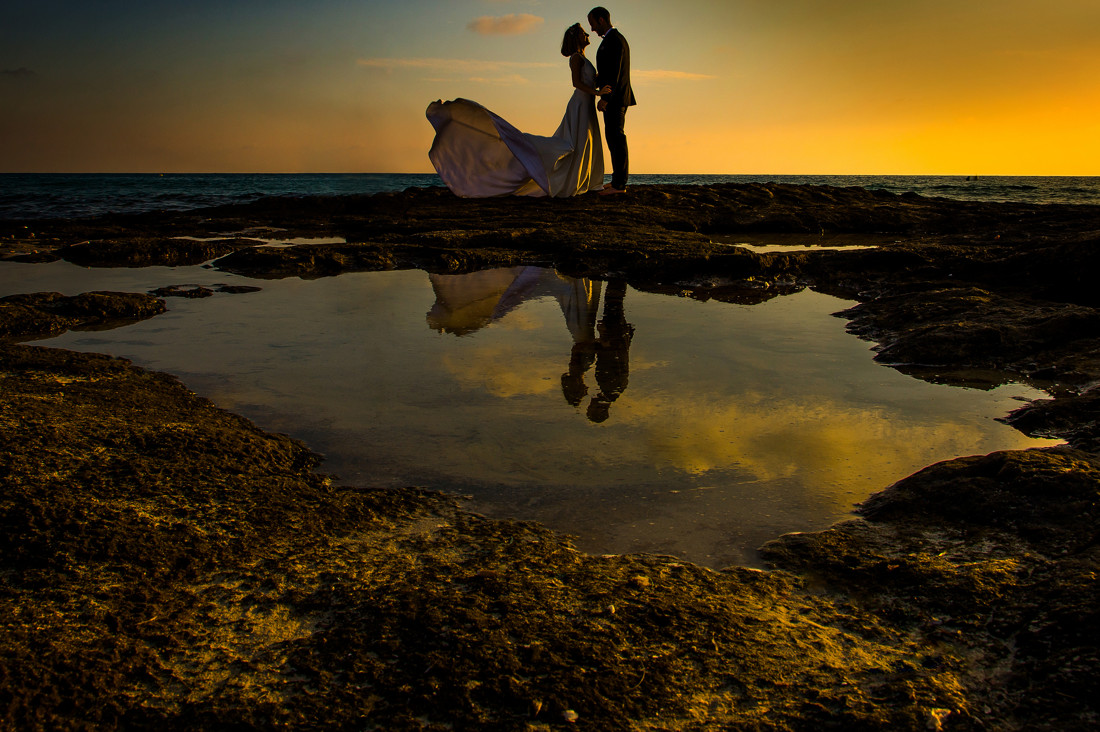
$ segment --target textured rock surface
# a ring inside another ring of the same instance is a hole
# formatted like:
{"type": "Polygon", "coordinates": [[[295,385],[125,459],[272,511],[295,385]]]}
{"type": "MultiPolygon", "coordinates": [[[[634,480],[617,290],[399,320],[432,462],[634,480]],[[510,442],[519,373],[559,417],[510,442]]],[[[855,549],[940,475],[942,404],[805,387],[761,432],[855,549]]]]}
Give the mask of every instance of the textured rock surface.
{"type": "Polygon", "coordinates": [[[163,300],[147,294],[110,292],[91,292],[69,297],[56,293],[39,293],[19,294],[0,298],[0,341],[23,340],[60,334],[68,329],[83,327],[102,327],[140,320],[165,312],[166,308],[163,300]]]}
{"type": "MultiPolygon", "coordinates": [[[[615,199],[459,201],[442,189],[335,199],[276,199],[198,212],[0,226],[0,254],[20,262],[79,257],[103,266],[198,261],[225,254],[214,266],[259,277],[320,277],[354,270],[417,266],[452,272],[509,264],[550,264],[573,274],[624,276],[634,287],[731,302],[758,302],[812,286],[858,302],[842,314],[853,333],[877,343],[878,359],[916,377],[986,388],[1007,379],[1027,380],[1053,395],[1008,417],[1022,431],[1065,438],[1069,446],[963,458],[928,467],[865,501],[858,518],[819,533],[779,536],[763,549],[775,571],[710,571],[660,556],[591,557],[539,526],[473,517],[429,490],[354,490],[330,485],[303,444],[267,433],[187,392],[175,380],[105,357],[15,345],[0,346],[0,625],[0,721],[14,727],[528,729],[572,723],[603,729],[1087,729],[1097,725],[1100,640],[1097,632],[1100,490],[1096,383],[1100,370],[1100,322],[1094,276],[1100,244],[1100,208],[975,204],[834,188],[753,185],[637,188],[615,199]],[[250,239],[341,238],[345,243],[255,247],[250,239]],[[739,243],[804,245],[805,252],[734,246],[739,243]],[[182,235],[224,243],[176,245],[182,235]]],[[[0,300],[8,340],[79,324],[85,300],[42,293],[0,300]]],[[[137,296],[127,307],[94,311],[135,313],[156,298],[137,296]]]]}

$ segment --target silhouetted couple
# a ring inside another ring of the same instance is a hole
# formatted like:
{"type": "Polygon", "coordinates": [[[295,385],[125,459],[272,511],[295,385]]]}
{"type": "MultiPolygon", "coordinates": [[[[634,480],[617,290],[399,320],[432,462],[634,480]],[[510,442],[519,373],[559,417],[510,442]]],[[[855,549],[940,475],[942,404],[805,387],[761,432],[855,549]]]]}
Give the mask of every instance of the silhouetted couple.
{"type": "Polygon", "coordinates": [[[567,197],[597,190],[603,195],[621,194],[626,190],[629,162],[625,123],[627,108],[636,104],[630,81],[630,55],[628,42],[611,23],[609,11],[598,6],[588,13],[589,27],[602,38],[594,67],[585,55],[590,36],[579,23],[566,29],[560,52],[569,59],[573,93],[557,131],[550,138],[522,132],[480,104],[466,99],[431,103],[426,115],[437,132],[428,156],[445,184],[460,197],[515,195],[567,197]],[[612,171],[612,181],[604,187],[604,163],[597,112],[602,112],[612,171]]]}

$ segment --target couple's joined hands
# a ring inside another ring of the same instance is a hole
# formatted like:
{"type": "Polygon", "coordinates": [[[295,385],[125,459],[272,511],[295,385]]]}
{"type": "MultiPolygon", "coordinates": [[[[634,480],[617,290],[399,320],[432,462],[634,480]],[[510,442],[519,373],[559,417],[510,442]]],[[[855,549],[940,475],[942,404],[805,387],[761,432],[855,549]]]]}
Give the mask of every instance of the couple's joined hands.
{"type": "MultiPolygon", "coordinates": [[[[606,85],[598,90],[598,94],[602,97],[611,94],[612,90],[610,85],[606,85]]],[[[608,105],[607,100],[600,98],[597,103],[597,110],[601,112],[605,110],[608,105]]]]}

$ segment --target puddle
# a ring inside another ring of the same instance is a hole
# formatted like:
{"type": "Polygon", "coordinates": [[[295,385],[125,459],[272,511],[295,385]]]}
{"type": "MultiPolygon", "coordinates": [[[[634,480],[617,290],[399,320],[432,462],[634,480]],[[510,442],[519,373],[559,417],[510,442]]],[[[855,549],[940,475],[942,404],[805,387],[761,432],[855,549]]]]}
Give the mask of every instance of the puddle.
{"type": "Polygon", "coordinates": [[[803,234],[767,234],[747,237],[735,235],[711,235],[712,241],[718,244],[745,249],[761,254],[827,251],[853,251],[877,249],[884,243],[881,238],[863,234],[832,234],[815,236],[803,234]]]}
{"type": "Polygon", "coordinates": [[[222,236],[207,237],[179,236],[173,238],[194,241],[220,241],[231,238],[237,238],[255,241],[257,246],[277,247],[281,248],[302,245],[347,244],[346,238],[341,236],[327,237],[299,237],[277,238],[261,237],[251,234],[246,231],[233,234],[226,234],[222,236]]]}
{"type": "Polygon", "coordinates": [[[862,245],[792,245],[770,244],[755,244],[746,242],[726,244],[730,246],[747,249],[759,253],[779,253],[825,251],[850,251],[875,249],[879,247],[862,245]]]}
{"type": "Polygon", "coordinates": [[[293,246],[306,245],[344,244],[348,242],[345,237],[294,237],[282,239],[258,239],[259,246],[278,247],[284,248],[293,246]]]}
{"type": "MultiPolygon", "coordinates": [[[[521,267],[450,276],[408,271],[351,274],[316,280],[267,280],[261,292],[196,300],[170,299],[168,314],[114,331],[69,333],[39,344],[123,356],[147,367],[177,374],[191,389],[271,430],[293,434],[327,457],[324,467],[349,483],[426,486],[472,496],[468,507],[491,515],[535,520],[576,537],[578,548],[597,553],[640,551],[674,554],[714,568],[734,563],[759,566],[754,548],[784,532],[819,530],[849,515],[853,504],[927,464],[959,456],[1054,443],[1030,439],[994,420],[1041,393],[1021,384],[983,390],[929,384],[873,362],[870,345],[844,332],[844,321],[830,315],[852,304],[810,290],[749,306],[639,292],[621,283],[570,279],[541,268],[521,267]]],[[[197,267],[88,270],[60,263],[0,266],[0,293],[54,290],[70,294],[95,289],[146,290],[173,284],[255,284],[254,280],[197,267]]]]}

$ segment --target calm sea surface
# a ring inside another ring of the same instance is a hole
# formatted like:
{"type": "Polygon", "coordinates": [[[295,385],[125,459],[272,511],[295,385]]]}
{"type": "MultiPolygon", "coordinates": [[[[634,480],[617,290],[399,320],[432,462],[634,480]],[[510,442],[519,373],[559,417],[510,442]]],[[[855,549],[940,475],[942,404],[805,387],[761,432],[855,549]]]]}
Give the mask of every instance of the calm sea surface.
{"type": "MultiPolygon", "coordinates": [[[[267,196],[330,196],[366,194],[442,185],[436,174],[0,174],[0,219],[30,219],[50,217],[88,217],[110,212],[129,213],[162,210],[180,210],[252,201],[267,196]]],[[[869,189],[968,200],[1074,204],[1100,204],[1100,177],[979,177],[951,176],[827,176],[751,175],[632,175],[631,184],[691,184],[769,182],[863,187],[869,189]]]]}

